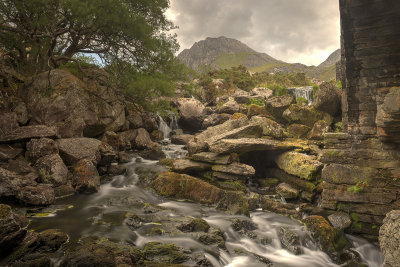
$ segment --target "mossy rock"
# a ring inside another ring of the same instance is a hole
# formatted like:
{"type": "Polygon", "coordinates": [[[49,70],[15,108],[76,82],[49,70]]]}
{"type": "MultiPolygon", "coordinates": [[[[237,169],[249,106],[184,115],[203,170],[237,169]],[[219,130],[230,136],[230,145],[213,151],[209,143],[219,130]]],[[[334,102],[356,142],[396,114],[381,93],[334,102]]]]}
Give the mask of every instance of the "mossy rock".
{"type": "Polygon", "coordinates": [[[164,159],[159,160],[157,164],[165,167],[169,169],[172,168],[172,165],[174,161],[174,159],[166,158],[164,159]]]}
{"type": "Polygon", "coordinates": [[[189,256],[186,255],[182,252],[183,250],[175,245],[174,244],[157,242],[149,242],[144,245],[143,249],[143,253],[145,261],[156,262],[160,264],[179,264],[189,260],[189,256]]]}
{"type": "Polygon", "coordinates": [[[333,119],[330,115],[326,113],[307,106],[306,107],[297,105],[296,104],[292,104],[283,113],[283,118],[287,120],[290,123],[296,123],[305,125],[311,128],[313,127],[316,122],[320,120],[324,120],[328,124],[330,125],[332,123],[333,119]]]}
{"type": "Polygon", "coordinates": [[[306,180],[315,180],[319,178],[323,165],[321,162],[317,161],[315,157],[300,153],[294,152],[285,152],[276,158],[275,161],[279,168],[290,174],[294,175],[306,180]]]}
{"type": "Polygon", "coordinates": [[[254,116],[258,116],[271,117],[271,115],[269,115],[264,106],[257,105],[253,104],[250,104],[248,108],[247,115],[249,118],[254,116]]]}
{"type": "Polygon", "coordinates": [[[230,118],[230,120],[234,120],[239,119],[247,115],[243,114],[244,113],[234,113],[230,118]]]}
{"type": "Polygon", "coordinates": [[[219,208],[226,210],[231,213],[236,214],[249,214],[249,209],[247,199],[243,192],[229,191],[224,190],[217,187],[192,176],[170,172],[164,172],[159,174],[155,180],[150,184],[161,196],[178,199],[186,199],[205,204],[215,204],[219,208]]]}
{"type": "Polygon", "coordinates": [[[176,227],[183,232],[208,232],[209,228],[210,230],[210,226],[204,219],[198,218],[193,218],[188,222],[180,225],[176,227]]]}

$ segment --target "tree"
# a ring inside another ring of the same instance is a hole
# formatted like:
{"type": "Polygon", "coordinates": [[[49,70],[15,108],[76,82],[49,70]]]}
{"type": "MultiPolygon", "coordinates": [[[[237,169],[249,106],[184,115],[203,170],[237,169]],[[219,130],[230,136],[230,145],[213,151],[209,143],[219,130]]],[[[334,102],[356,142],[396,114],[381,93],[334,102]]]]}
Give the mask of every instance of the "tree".
{"type": "Polygon", "coordinates": [[[165,18],[164,13],[169,6],[169,0],[28,0],[0,0],[0,54],[4,61],[18,71],[28,74],[32,74],[59,67],[69,61],[77,61],[72,57],[78,53],[97,54],[108,64],[127,63],[141,73],[153,73],[159,71],[160,67],[164,66],[174,58],[174,53],[178,47],[175,36],[166,33],[175,26],[165,18]]]}

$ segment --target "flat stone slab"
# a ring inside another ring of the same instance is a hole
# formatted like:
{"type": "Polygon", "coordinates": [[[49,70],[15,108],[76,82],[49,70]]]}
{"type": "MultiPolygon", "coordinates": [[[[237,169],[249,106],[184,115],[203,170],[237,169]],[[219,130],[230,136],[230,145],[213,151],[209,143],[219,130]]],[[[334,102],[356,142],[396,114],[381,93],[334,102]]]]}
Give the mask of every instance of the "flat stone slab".
{"type": "Polygon", "coordinates": [[[233,163],[229,165],[216,165],[212,166],[212,170],[217,172],[221,172],[231,174],[248,177],[251,176],[255,175],[255,169],[251,166],[245,164],[239,163],[233,163]]]}
{"type": "MultiPolygon", "coordinates": [[[[290,150],[297,147],[293,142],[280,141],[267,139],[257,138],[242,138],[240,139],[223,139],[216,142],[210,145],[209,150],[212,152],[220,154],[240,153],[244,153],[254,151],[283,151],[290,150]]],[[[299,148],[302,146],[298,146],[299,148]]]]}
{"type": "Polygon", "coordinates": [[[189,173],[193,172],[210,170],[211,168],[211,166],[209,164],[200,162],[196,162],[188,159],[178,159],[174,161],[172,165],[172,171],[182,173],[189,173]]]}
{"type": "Polygon", "coordinates": [[[217,164],[226,165],[231,163],[231,157],[228,155],[220,155],[216,153],[210,152],[199,152],[201,153],[193,154],[191,158],[196,161],[204,162],[208,163],[217,164]]]}
{"type": "Polygon", "coordinates": [[[56,127],[51,127],[43,125],[35,125],[33,126],[26,126],[17,128],[11,132],[6,135],[2,136],[0,136],[0,143],[9,143],[29,141],[30,139],[39,138],[53,138],[51,139],[57,138],[58,135],[56,127]]]}

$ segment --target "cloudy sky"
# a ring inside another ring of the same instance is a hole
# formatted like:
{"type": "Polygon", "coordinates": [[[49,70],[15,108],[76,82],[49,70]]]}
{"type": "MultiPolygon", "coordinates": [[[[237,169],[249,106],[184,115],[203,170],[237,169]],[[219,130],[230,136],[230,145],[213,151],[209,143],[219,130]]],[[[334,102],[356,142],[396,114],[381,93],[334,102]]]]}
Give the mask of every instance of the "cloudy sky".
{"type": "Polygon", "coordinates": [[[176,30],[181,49],[190,48],[196,42],[206,38],[224,36],[237,39],[259,52],[264,52],[278,59],[292,63],[298,62],[309,65],[318,65],[323,61],[335,50],[340,47],[340,20],[337,0],[171,0],[171,7],[167,12],[168,17],[173,23],[180,28],[176,30]]]}

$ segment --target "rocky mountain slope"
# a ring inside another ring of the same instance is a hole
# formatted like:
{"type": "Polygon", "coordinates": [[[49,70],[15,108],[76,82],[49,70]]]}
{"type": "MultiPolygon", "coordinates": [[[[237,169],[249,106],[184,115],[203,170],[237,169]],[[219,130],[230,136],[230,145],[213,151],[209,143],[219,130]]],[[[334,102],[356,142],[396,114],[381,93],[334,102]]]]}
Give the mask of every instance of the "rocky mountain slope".
{"type": "Polygon", "coordinates": [[[196,43],[189,49],[183,50],[177,57],[188,66],[197,71],[201,71],[209,68],[213,69],[224,68],[229,68],[234,66],[243,65],[253,72],[282,72],[286,73],[301,72],[307,73],[311,77],[319,78],[322,80],[331,80],[335,78],[335,64],[340,58],[340,49],[337,50],[329,56],[327,60],[322,63],[318,66],[309,66],[299,63],[287,63],[272,57],[265,53],[258,52],[252,49],[245,44],[235,39],[225,37],[207,38],[196,43]]]}

